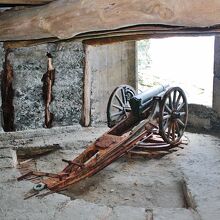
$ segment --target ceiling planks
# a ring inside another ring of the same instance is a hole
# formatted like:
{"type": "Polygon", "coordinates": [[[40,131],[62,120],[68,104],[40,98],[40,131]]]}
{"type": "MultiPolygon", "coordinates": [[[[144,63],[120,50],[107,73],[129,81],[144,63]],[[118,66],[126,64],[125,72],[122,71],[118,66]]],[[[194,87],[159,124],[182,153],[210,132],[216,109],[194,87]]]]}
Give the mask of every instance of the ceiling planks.
{"type": "MultiPolygon", "coordinates": [[[[100,0],[57,0],[46,5],[18,10],[6,11],[0,14],[0,41],[33,40],[48,38],[68,39],[76,37],[82,34],[88,35],[92,32],[94,38],[107,31],[113,31],[122,28],[130,27],[138,25],[166,25],[172,27],[183,27],[206,28],[213,27],[213,32],[215,32],[215,27],[220,24],[220,0],[131,0],[110,0],[106,1],[100,0]]],[[[120,31],[119,35],[128,35],[132,31],[130,28],[129,33],[120,31]]],[[[149,30],[145,30],[144,34],[148,34],[149,30]]],[[[155,32],[154,29],[150,31],[155,32]]]]}

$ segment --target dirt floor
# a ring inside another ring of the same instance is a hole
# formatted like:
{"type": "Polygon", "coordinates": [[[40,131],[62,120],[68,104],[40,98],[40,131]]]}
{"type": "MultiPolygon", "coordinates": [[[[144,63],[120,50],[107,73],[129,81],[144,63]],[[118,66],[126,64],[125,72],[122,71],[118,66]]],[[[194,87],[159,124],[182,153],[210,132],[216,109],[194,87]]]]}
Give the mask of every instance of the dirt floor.
{"type": "Polygon", "coordinates": [[[37,132],[24,132],[10,133],[0,136],[1,141],[0,148],[1,157],[0,162],[1,167],[0,178],[0,219],[86,219],[136,219],[159,220],[165,219],[174,220],[195,220],[199,219],[216,220],[220,219],[220,138],[216,136],[204,134],[188,133],[185,134],[188,140],[188,145],[184,145],[179,150],[166,155],[159,159],[129,158],[125,156],[116,161],[96,175],[81,182],[58,194],[57,193],[41,198],[34,197],[27,200],[23,200],[25,194],[33,187],[33,183],[27,181],[17,182],[16,178],[20,175],[19,164],[15,169],[10,163],[15,159],[15,149],[20,150],[28,148],[44,148],[49,145],[57,144],[61,148],[54,152],[31,160],[28,163],[32,168],[43,171],[54,172],[60,171],[65,165],[60,159],[72,159],[80,153],[85,147],[89,143],[101,135],[107,128],[102,126],[95,128],[82,128],[78,126],[60,129],[40,130],[37,132]]]}

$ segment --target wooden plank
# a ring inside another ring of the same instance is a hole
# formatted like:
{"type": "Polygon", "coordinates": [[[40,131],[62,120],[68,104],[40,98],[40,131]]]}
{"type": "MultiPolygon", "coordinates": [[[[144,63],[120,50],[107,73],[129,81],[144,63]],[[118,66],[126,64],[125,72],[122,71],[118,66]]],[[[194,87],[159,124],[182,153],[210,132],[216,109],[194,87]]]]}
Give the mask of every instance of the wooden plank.
{"type": "Polygon", "coordinates": [[[213,85],[213,98],[212,103],[213,108],[218,114],[220,117],[220,89],[219,85],[220,81],[220,36],[216,36],[215,38],[214,51],[214,68],[213,85]]]}
{"type": "Polygon", "coordinates": [[[65,0],[57,0],[46,5],[32,8],[27,8],[19,10],[5,11],[0,14],[0,41],[13,40],[23,40],[56,37],[60,39],[67,39],[72,38],[82,33],[95,32],[106,30],[113,30],[124,27],[134,26],[142,24],[154,24],[175,26],[196,27],[206,27],[215,26],[220,24],[220,0],[161,0],[108,0],[110,1],[96,0],[73,1],[65,0]]]}
{"type": "Polygon", "coordinates": [[[177,36],[182,36],[180,37],[189,36],[211,36],[220,34],[220,27],[193,28],[179,27],[174,27],[154,26],[144,25],[146,26],[130,27],[117,30],[104,31],[97,33],[87,33],[78,35],[71,39],[61,40],[57,38],[50,38],[33,40],[11,41],[4,41],[5,48],[13,48],[28,47],[37,45],[50,42],[65,41],[69,42],[70,41],[82,41],[86,44],[93,45],[101,45],[117,43],[117,42],[132,41],[152,38],[163,38],[177,36]]]}
{"type": "Polygon", "coordinates": [[[87,45],[84,46],[85,54],[85,62],[84,79],[84,83],[83,88],[84,86],[83,103],[83,114],[82,118],[83,124],[84,126],[88,126],[90,125],[91,109],[91,102],[90,104],[91,96],[91,74],[90,65],[88,59],[86,59],[88,56],[89,50],[87,45]]]}
{"type": "Polygon", "coordinates": [[[16,48],[27,47],[35,46],[41,44],[42,44],[46,43],[51,42],[49,43],[58,41],[58,39],[51,38],[47,38],[47,39],[29,40],[25,41],[8,41],[4,42],[4,47],[10,49],[16,48]]]}
{"type": "MultiPolygon", "coordinates": [[[[91,61],[90,63],[92,71],[91,70],[92,83],[91,110],[91,120],[94,122],[106,122],[107,118],[106,115],[106,111],[109,98],[112,92],[118,85],[123,84],[129,84],[134,77],[128,74],[127,69],[132,69],[136,65],[134,64],[135,60],[130,58],[128,55],[129,52],[132,53],[131,49],[135,50],[135,46],[132,41],[129,43],[119,43],[110,45],[94,46],[90,46],[90,51],[91,53],[89,57],[86,57],[91,61]]],[[[130,71],[130,73],[134,74],[134,71],[130,71]]]]}
{"type": "Polygon", "coordinates": [[[7,5],[40,5],[52,2],[53,1],[55,0],[0,0],[0,6],[1,4],[4,5],[6,4],[7,5]]]}

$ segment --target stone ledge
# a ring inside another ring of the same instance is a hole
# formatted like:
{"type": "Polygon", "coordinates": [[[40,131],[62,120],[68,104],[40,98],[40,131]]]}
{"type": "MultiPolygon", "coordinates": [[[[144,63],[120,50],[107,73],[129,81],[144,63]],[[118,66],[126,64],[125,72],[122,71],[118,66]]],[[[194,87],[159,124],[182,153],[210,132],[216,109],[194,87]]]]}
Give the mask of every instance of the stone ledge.
{"type": "Polygon", "coordinates": [[[68,133],[76,131],[82,130],[82,127],[78,124],[76,124],[76,125],[60,127],[55,127],[48,129],[44,128],[38,129],[33,129],[21,131],[11,132],[6,132],[0,133],[0,140],[3,141],[18,139],[22,139],[35,137],[39,137],[53,135],[64,133],[68,133]]]}

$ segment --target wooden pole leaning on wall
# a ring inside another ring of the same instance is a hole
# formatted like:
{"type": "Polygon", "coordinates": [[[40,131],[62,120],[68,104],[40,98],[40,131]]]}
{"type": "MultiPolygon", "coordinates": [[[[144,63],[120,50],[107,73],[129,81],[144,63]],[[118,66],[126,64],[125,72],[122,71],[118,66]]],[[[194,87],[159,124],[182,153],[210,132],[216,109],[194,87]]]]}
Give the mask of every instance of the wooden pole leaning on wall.
{"type": "Polygon", "coordinates": [[[50,105],[52,101],[53,98],[52,93],[52,88],[54,83],[55,75],[55,68],[53,67],[52,60],[52,55],[49,53],[47,53],[48,63],[47,67],[47,71],[43,76],[41,81],[43,82],[43,89],[42,87],[43,93],[43,98],[45,106],[45,125],[47,128],[51,128],[52,127],[53,117],[53,113],[50,112],[50,105]]]}
{"type": "Polygon", "coordinates": [[[5,60],[3,68],[3,70],[1,78],[1,87],[2,103],[2,107],[1,105],[2,111],[2,124],[4,131],[9,132],[14,131],[15,127],[14,126],[14,111],[13,100],[14,96],[13,81],[14,75],[13,71],[13,67],[8,57],[10,52],[10,49],[6,48],[5,51],[5,60]]]}

